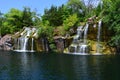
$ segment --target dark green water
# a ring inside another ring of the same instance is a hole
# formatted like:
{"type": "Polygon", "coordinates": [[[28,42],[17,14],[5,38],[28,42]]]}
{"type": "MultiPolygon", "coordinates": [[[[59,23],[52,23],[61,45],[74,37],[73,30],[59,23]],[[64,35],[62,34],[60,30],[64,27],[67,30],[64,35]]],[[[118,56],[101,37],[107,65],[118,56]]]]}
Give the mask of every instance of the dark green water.
{"type": "Polygon", "coordinates": [[[0,54],[0,80],[120,80],[120,56],[111,55],[107,56],[87,56],[73,55],[61,54],[51,53],[45,54],[41,53],[25,53],[11,52],[1,51],[0,54]]]}

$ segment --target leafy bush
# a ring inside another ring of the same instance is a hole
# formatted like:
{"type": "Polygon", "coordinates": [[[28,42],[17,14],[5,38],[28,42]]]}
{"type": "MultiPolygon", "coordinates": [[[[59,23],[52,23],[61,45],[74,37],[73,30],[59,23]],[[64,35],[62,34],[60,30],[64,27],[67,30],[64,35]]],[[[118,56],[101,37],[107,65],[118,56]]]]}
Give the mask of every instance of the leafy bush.
{"type": "Polygon", "coordinates": [[[39,27],[38,32],[39,37],[44,37],[42,38],[47,37],[50,42],[53,38],[52,39],[53,35],[53,27],[51,26],[49,26],[49,21],[46,21],[45,24],[41,24],[41,27],[39,27]]]}
{"type": "Polygon", "coordinates": [[[77,14],[72,14],[74,15],[70,15],[66,20],[64,20],[63,26],[64,24],[64,29],[67,31],[72,27],[78,22],[78,19],[77,14]]]}
{"type": "Polygon", "coordinates": [[[104,7],[103,18],[104,23],[108,26],[109,31],[112,32],[111,37],[110,44],[112,44],[114,46],[119,46],[120,44],[120,22],[119,24],[120,20],[120,13],[119,15],[120,11],[120,7],[119,6],[120,0],[114,0],[116,1],[112,0],[108,0],[110,1],[104,0],[103,0],[104,4],[103,2],[104,7]]]}

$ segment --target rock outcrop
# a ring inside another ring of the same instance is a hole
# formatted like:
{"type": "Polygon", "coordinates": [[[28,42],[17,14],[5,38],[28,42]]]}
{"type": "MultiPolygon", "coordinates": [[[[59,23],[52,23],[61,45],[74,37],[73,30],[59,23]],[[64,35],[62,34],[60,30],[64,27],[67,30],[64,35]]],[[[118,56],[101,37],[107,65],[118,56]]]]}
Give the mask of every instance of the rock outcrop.
{"type": "Polygon", "coordinates": [[[12,36],[8,34],[4,36],[0,39],[0,50],[13,50],[13,43],[14,45],[12,38],[12,36]]]}
{"type": "Polygon", "coordinates": [[[66,48],[70,45],[72,41],[72,37],[65,37],[59,36],[55,36],[54,39],[56,47],[58,52],[63,52],[65,48],[66,48]]]}

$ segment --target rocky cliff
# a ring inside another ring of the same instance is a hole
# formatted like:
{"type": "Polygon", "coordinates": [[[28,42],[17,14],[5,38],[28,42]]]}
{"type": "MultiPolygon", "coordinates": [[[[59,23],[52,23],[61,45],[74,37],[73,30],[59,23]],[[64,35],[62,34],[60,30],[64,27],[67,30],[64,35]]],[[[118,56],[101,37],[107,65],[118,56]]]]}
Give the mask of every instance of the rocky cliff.
{"type": "Polygon", "coordinates": [[[1,36],[0,43],[0,50],[13,50],[13,45],[14,43],[11,35],[8,34],[6,35],[2,37],[1,36]]]}

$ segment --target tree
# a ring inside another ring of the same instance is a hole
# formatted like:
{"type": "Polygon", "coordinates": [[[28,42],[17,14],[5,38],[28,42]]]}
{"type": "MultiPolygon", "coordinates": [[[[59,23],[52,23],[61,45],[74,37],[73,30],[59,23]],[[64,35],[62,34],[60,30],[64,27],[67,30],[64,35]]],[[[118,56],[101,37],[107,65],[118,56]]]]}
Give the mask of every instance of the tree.
{"type": "Polygon", "coordinates": [[[44,16],[43,14],[42,19],[43,23],[47,21],[45,20],[48,20],[50,24],[50,26],[59,26],[63,24],[63,20],[64,20],[69,16],[69,12],[67,8],[65,8],[67,7],[63,5],[59,7],[53,6],[52,5],[50,9],[45,9],[44,12],[44,16]]]}
{"type": "Polygon", "coordinates": [[[85,11],[86,7],[81,0],[69,0],[67,4],[67,7],[71,10],[70,13],[73,14],[77,14],[78,17],[81,17],[81,19],[84,18],[85,15],[85,11]]]}
{"type": "Polygon", "coordinates": [[[102,13],[104,24],[108,27],[109,31],[110,33],[111,31],[111,38],[110,43],[112,46],[116,46],[118,49],[119,51],[120,47],[119,44],[120,46],[120,13],[119,15],[120,11],[120,5],[119,7],[120,0],[103,0],[103,15],[102,13]]]}
{"type": "Polygon", "coordinates": [[[33,12],[33,18],[32,16],[33,26],[38,27],[40,26],[42,22],[40,14],[38,14],[35,12],[33,12]]]}
{"type": "Polygon", "coordinates": [[[51,26],[49,26],[49,21],[46,21],[43,25],[42,23],[40,28],[39,26],[38,33],[39,37],[44,38],[46,38],[50,41],[52,41],[53,37],[53,29],[55,29],[51,26]]]}
{"type": "Polygon", "coordinates": [[[3,18],[0,18],[1,19],[5,19],[3,20],[2,20],[1,33],[3,35],[10,33],[13,33],[18,31],[24,27],[39,26],[41,21],[40,18],[36,12],[30,10],[30,8],[26,8],[26,6],[23,11],[21,11],[17,9],[13,8],[7,13],[3,15],[3,18]]]}
{"type": "Polygon", "coordinates": [[[64,27],[64,28],[67,32],[71,27],[75,26],[78,21],[78,19],[77,14],[72,14],[74,15],[70,15],[65,21],[64,19],[64,25],[63,23],[64,27]]]}
{"type": "Polygon", "coordinates": [[[56,26],[60,23],[58,23],[59,21],[58,20],[57,11],[57,7],[55,6],[50,6],[52,7],[48,10],[49,9],[45,9],[44,13],[45,13],[42,17],[43,22],[47,22],[45,21],[48,20],[50,24],[50,26],[56,26]]]}
{"type": "Polygon", "coordinates": [[[2,35],[5,35],[7,33],[13,33],[19,30],[20,30],[20,29],[22,25],[21,16],[22,18],[22,11],[21,11],[17,9],[12,8],[8,13],[4,14],[4,19],[1,29],[2,33],[1,31],[2,35]]]}
{"type": "Polygon", "coordinates": [[[33,25],[33,20],[32,22],[33,17],[33,13],[30,8],[26,7],[25,6],[22,14],[22,26],[28,27],[33,25]]]}

